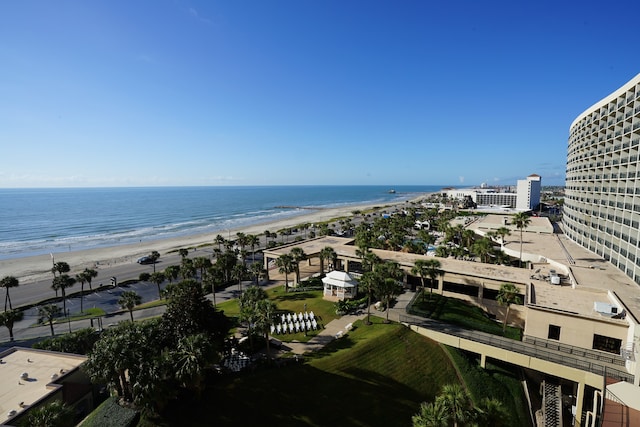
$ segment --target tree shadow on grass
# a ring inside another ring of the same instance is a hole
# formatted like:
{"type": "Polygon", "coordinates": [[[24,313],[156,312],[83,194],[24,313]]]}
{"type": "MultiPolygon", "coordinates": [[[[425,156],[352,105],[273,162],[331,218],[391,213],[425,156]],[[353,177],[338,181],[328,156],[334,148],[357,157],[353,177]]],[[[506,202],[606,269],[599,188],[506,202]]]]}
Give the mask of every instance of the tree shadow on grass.
{"type": "Polygon", "coordinates": [[[190,400],[172,404],[165,413],[166,425],[219,426],[262,425],[287,427],[312,426],[340,426],[349,427],[372,426],[409,425],[424,397],[408,387],[389,378],[366,371],[354,371],[349,374],[358,376],[353,378],[320,370],[306,364],[280,369],[276,368],[236,377],[223,378],[206,391],[199,402],[190,400]]]}
{"type": "Polygon", "coordinates": [[[290,292],[286,293],[274,297],[271,299],[275,302],[288,301],[296,301],[316,299],[314,295],[307,292],[290,292]]]}

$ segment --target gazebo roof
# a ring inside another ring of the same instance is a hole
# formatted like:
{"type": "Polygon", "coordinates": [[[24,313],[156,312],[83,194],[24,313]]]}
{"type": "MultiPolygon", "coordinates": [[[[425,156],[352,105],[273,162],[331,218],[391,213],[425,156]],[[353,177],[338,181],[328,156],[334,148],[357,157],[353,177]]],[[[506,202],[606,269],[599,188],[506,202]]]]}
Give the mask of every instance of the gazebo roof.
{"type": "Polygon", "coordinates": [[[339,287],[348,288],[355,287],[357,283],[348,273],[341,271],[334,270],[328,273],[322,280],[325,285],[331,285],[339,287]]]}

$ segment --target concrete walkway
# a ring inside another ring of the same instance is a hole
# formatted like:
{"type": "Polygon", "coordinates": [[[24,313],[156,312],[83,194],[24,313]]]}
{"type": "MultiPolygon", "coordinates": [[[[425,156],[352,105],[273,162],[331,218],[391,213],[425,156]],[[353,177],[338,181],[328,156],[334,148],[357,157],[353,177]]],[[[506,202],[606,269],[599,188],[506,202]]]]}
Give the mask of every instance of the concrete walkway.
{"type": "MultiPolygon", "coordinates": [[[[365,319],[367,315],[365,311],[355,315],[345,315],[328,323],[321,332],[306,343],[298,342],[290,342],[284,343],[282,349],[289,352],[299,355],[309,352],[314,352],[322,348],[332,341],[348,334],[351,328],[349,326],[359,320],[365,319]]],[[[406,291],[397,297],[395,305],[390,309],[389,316],[389,321],[399,322],[400,315],[406,314],[406,307],[413,297],[415,293],[410,291],[406,291]]],[[[386,318],[386,312],[377,310],[372,305],[371,310],[371,314],[377,317],[386,318]]]]}

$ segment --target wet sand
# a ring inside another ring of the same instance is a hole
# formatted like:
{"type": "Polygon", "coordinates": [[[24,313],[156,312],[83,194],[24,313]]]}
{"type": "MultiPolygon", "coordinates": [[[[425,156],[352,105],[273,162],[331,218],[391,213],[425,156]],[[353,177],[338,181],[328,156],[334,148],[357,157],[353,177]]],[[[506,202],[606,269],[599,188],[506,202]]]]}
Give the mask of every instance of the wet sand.
{"type": "MultiPolygon", "coordinates": [[[[351,217],[356,210],[365,211],[378,207],[402,206],[403,202],[392,204],[384,204],[354,205],[337,208],[322,209],[281,220],[253,225],[231,230],[220,230],[206,234],[188,235],[168,239],[144,241],[138,243],[75,251],[53,253],[54,260],[67,262],[71,267],[73,273],[79,272],[86,268],[94,268],[98,265],[111,267],[132,262],[153,251],[157,251],[162,255],[183,248],[199,247],[207,244],[217,246],[214,242],[216,236],[221,235],[226,239],[235,239],[238,231],[246,234],[259,235],[268,230],[272,232],[306,223],[315,224],[338,218],[351,217]]],[[[52,259],[49,254],[0,261],[0,277],[13,276],[19,279],[21,284],[26,284],[49,277],[51,273],[52,259]]],[[[422,199],[424,195],[413,199],[413,202],[422,199]]]]}

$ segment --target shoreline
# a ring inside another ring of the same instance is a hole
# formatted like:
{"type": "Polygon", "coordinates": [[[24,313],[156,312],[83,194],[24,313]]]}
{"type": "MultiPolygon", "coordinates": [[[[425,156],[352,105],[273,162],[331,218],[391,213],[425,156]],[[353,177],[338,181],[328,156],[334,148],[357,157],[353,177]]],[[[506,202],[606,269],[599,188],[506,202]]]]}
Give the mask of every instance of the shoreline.
{"type": "Polygon", "coordinates": [[[226,239],[235,238],[238,231],[246,234],[261,235],[267,230],[276,232],[281,229],[293,227],[300,224],[324,222],[343,217],[352,217],[355,210],[361,211],[376,208],[398,207],[413,202],[421,200],[431,193],[426,193],[410,199],[391,203],[359,204],[333,208],[320,209],[313,212],[302,212],[298,215],[283,219],[258,223],[233,229],[217,230],[202,234],[193,234],[163,239],[143,241],[134,243],[74,251],[53,253],[53,260],[50,254],[14,258],[0,261],[0,272],[1,277],[10,276],[17,277],[21,284],[28,284],[50,276],[50,271],[53,261],[64,261],[71,265],[72,275],[87,268],[94,268],[102,266],[113,267],[134,262],[140,257],[157,250],[162,255],[183,248],[199,247],[207,244],[214,245],[214,240],[217,235],[221,235],[226,239]]]}

